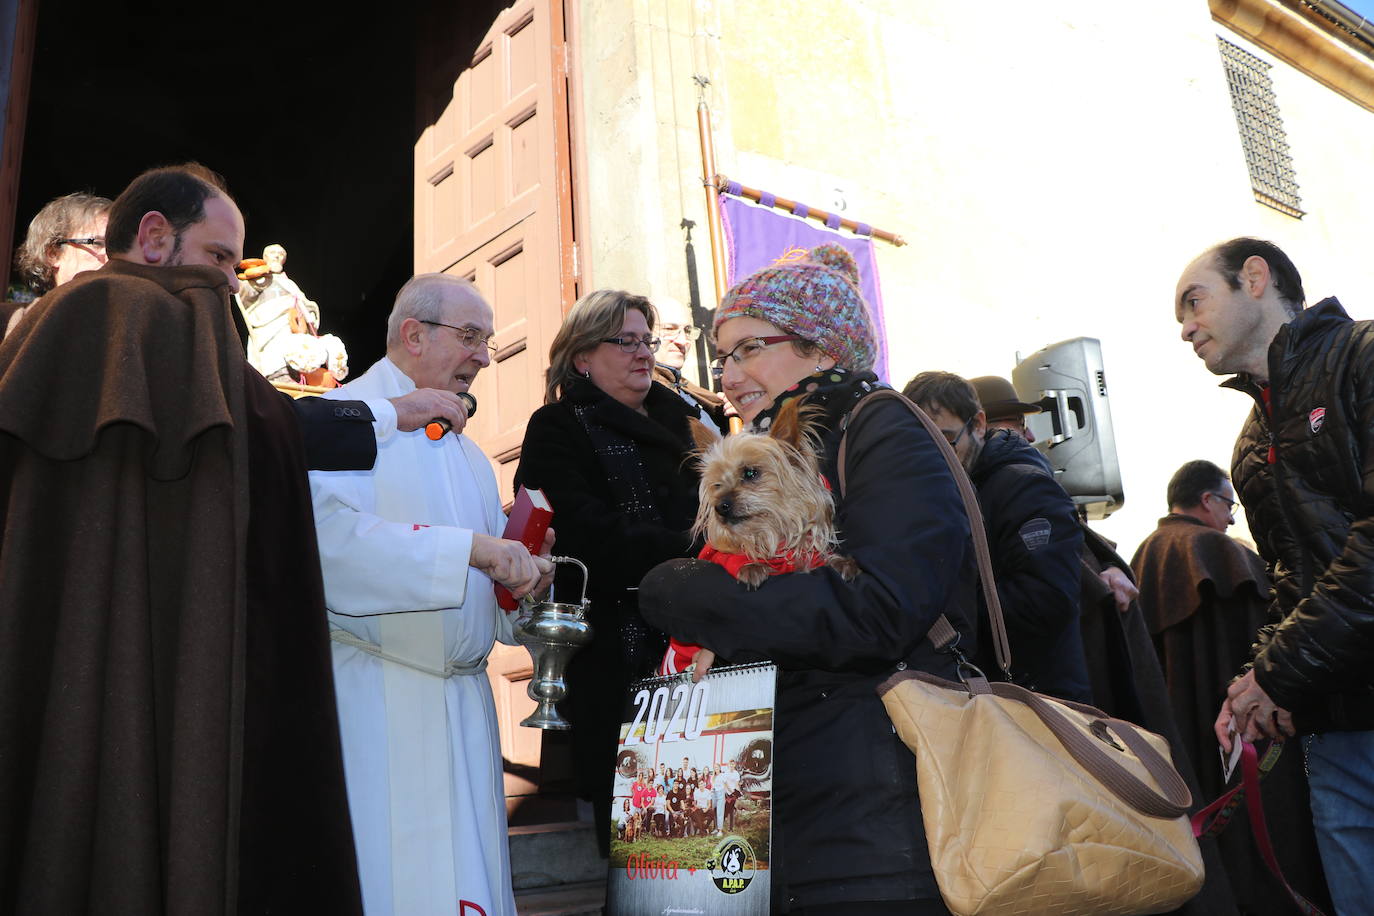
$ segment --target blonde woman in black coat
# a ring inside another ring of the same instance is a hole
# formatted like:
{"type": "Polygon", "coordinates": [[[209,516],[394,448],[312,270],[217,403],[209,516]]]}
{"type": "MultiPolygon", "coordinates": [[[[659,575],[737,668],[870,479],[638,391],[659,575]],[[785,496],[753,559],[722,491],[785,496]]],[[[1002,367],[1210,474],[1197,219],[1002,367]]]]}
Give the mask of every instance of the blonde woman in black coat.
{"type": "MultiPolygon", "coordinates": [[[[644,623],[638,609],[636,585],[648,570],[666,559],[694,555],[699,548],[689,533],[696,513],[698,478],[688,455],[693,447],[688,421],[695,413],[676,393],[653,380],[656,313],[647,298],[621,291],[600,290],[583,297],[571,310],[551,345],[545,404],[529,418],[515,484],[543,490],[552,505],[559,553],[579,558],[589,569],[590,620],[595,630],[593,641],[573,658],[567,673],[569,692],[559,709],[573,724],[572,743],[579,794],[592,802],[598,818],[607,817],[619,723],[629,682],[652,673],[666,648],[667,636],[644,623]]],[[[609,824],[598,824],[601,844],[609,843],[609,824]]]]}

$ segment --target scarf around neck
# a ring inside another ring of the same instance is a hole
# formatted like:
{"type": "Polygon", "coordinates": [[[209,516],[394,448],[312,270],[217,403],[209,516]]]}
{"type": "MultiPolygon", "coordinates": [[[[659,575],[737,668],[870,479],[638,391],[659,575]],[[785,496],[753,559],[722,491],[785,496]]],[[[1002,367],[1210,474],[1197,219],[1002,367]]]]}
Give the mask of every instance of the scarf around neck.
{"type": "Polygon", "coordinates": [[[807,405],[820,407],[823,412],[822,425],[829,430],[835,428],[846,414],[865,396],[882,388],[890,387],[878,381],[877,376],[869,370],[854,371],[837,367],[818,371],[800,380],[778,396],[772,405],[757,416],[753,423],[753,431],[766,434],[781,407],[790,400],[805,398],[807,405]]]}

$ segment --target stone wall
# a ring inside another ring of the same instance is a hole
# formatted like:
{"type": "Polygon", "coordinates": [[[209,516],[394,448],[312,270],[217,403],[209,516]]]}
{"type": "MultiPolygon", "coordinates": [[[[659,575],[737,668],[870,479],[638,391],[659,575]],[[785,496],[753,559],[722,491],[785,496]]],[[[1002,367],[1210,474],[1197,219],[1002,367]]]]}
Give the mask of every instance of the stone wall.
{"type": "MultiPolygon", "coordinates": [[[[703,300],[713,298],[697,132],[695,74],[707,75],[718,170],[744,183],[897,232],[910,243],[900,249],[878,242],[894,385],[925,369],[1008,375],[1017,358],[1058,340],[1084,335],[1102,339],[1127,507],[1097,526],[1129,553],[1164,511],[1164,484],[1178,464],[1201,456],[1228,467],[1232,443],[1249,406],[1244,396],[1222,390],[1179,338],[1171,307],[1175,281],[1186,261],[1212,242],[1244,233],[1270,238],[1289,251],[1303,272],[1312,301],[1336,292],[1355,317],[1374,317],[1374,260],[1368,256],[1367,214],[1374,211],[1374,190],[1367,173],[1374,144],[1374,114],[1219,22],[1203,0],[957,4],[902,0],[821,0],[806,4],[672,0],[580,0],[581,130],[591,237],[583,242],[593,283],[688,298],[682,220],[690,219],[703,300]],[[1254,201],[1216,42],[1218,34],[1276,65],[1271,71],[1307,215],[1299,221],[1254,201]]],[[[1316,51],[1357,69],[1374,63],[1326,38],[1316,51]]]]}

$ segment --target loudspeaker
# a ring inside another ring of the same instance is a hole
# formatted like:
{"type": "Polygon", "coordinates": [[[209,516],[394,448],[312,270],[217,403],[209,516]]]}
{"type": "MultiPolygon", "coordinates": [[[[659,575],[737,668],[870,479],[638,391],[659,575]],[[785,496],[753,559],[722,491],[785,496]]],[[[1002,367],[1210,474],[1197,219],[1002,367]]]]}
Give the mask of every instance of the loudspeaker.
{"type": "Polygon", "coordinates": [[[1048,458],[1061,485],[1091,519],[1105,518],[1124,504],[1124,495],[1120,467],[1117,457],[1100,341],[1093,338],[1081,337],[1050,345],[1019,362],[1012,373],[1012,384],[1022,401],[1039,404],[1044,412],[1026,416],[1026,421],[1036,438],[1035,446],[1048,458]]]}

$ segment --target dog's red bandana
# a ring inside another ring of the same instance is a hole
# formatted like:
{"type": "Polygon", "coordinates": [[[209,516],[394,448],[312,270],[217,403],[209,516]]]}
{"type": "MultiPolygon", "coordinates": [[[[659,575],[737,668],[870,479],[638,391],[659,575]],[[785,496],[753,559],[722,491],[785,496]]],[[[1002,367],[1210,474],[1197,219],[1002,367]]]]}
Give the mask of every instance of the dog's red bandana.
{"type": "MultiPolygon", "coordinates": [[[[732,576],[737,578],[741,569],[748,564],[756,562],[767,566],[773,575],[820,567],[824,562],[820,554],[814,551],[806,555],[804,562],[799,564],[796,551],[786,551],[778,556],[755,560],[742,554],[721,552],[708,543],[698,555],[698,559],[708,560],[724,567],[732,576]]],[[[682,643],[675,639],[670,639],[670,644],[657,671],[659,677],[682,673],[692,662],[692,658],[701,647],[682,643]]]]}

